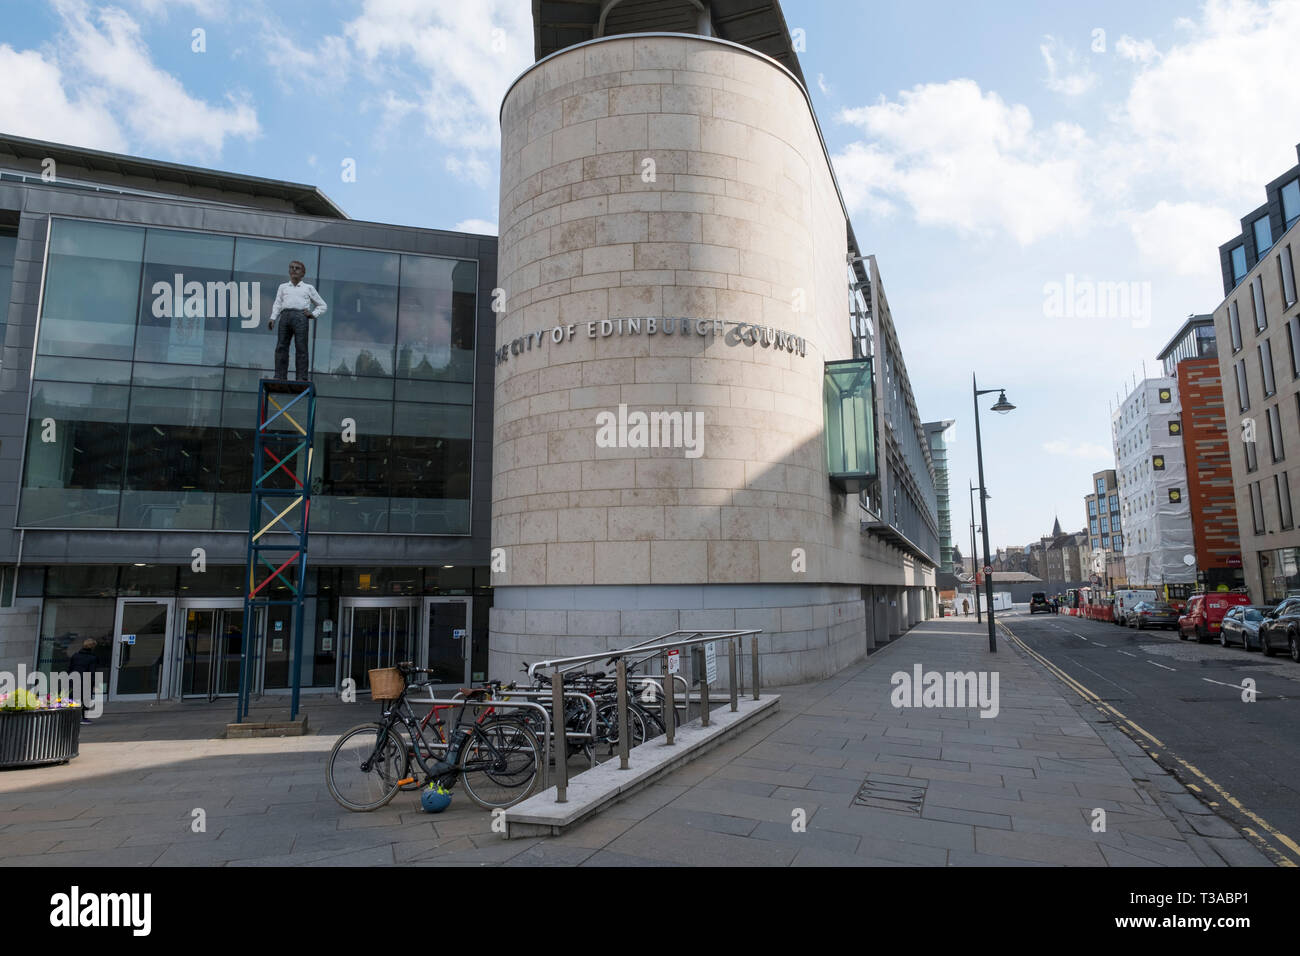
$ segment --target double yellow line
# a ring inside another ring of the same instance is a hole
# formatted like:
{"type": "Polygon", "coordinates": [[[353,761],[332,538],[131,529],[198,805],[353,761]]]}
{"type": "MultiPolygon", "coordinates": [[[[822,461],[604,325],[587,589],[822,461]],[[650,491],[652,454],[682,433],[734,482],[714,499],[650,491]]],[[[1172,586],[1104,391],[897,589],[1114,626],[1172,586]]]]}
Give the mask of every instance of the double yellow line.
{"type": "MultiPolygon", "coordinates": [[[[1116,726],[1132,737],[1154,760],[1163,752],[1203,783],[1226,803],[1254,823],[1274,840],[1300,859],[1300,845],[1249,809],[1195,766],[1168,750],[1162,741],[1141,727],[1017,637],[1005,624],[999,621],[999,626],[1011,641],[1098,710],[1115,718],[1116,726]],[[1148,741],[1160,751],[1153,750],[1148,741]]],[[[1252,827],[1242,827],[1243,832],[1251,839],[1279,866],[1296,867],[1297,862],[1272,845],[1252,827]]],[[[1201,788],[1187,782],[1188,788],[1201,794],[1201,788]]]]}

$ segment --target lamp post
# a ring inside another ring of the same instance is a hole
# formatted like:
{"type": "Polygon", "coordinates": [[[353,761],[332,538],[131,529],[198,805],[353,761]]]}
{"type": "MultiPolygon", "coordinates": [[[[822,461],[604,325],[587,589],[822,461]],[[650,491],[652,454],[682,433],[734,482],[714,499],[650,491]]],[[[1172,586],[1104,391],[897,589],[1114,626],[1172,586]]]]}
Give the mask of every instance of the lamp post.
{"type": "Polygon", "coordinates": [[[972,596],[975,600],[977,615],[977,623],[982,623],[982,616],[980,607],[977,581],[978,577],[978,567],[979,553],[977,548],[975,535],[976,531],[974,496],[976,487],[973,483],[970,485],[971,503],[971,544],[972,576],[972,596]]]}
{"type": "Polygon", "coordinates": [[[974,373],[972,375],[972,384],[977,446],[977,457],[980,494],[982,537],[984,552],[984,568],[985,588],[988,604],[988,620],[989,648],[991,653],[996,653],[995,623],[988,528],[982,454],[982,444],[980,426],[978,397],[999,391],[999,399],[991,408],[1002,415],[1016,408],[1006,398],[1004,389],[979,390],[974,373]]]}

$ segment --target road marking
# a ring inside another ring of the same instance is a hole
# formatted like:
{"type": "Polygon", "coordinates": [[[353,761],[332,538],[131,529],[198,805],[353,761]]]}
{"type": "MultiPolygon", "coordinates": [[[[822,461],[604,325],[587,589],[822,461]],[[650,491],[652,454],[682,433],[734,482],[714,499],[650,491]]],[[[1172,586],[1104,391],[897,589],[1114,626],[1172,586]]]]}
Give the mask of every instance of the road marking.
{"type": "Polygon", "coordinates": [[[1119,650],[1118,653],[1131,657],[1136,659],[1136,655],[1129,652],[1123,650],[1119,650]]]}
{"type": "Polygon", "coordinates": [[[1176,671],[1176,669],[1150,660],[1148,659],[1146,662],[1158,667],[1168,670],[1172,671],[1176,671]]]}
{"type": "MultiPolygon", "coordinates": [[[[1040,663],[1086,701],[1094,705],[1098,710],[1114,715],[1118,720],[1164,750],[1163,743],[1100,698],[1056,665],[1029,646],[1003,625],[1004,631],[1012,642],[1040,663]]],[[[1170,751],[1169,756],[1211,788],[1230,805],[1259,826],[1274,839],[1300,857],[1300,846],[1287,835],[1277,830],[1191,764],[1170,751]]],[[[1257,843],[1279,866],[1296,867],[1296,863],[1271,844],[1252,828],[1242,826],[1242,832],[1257,843]]],[[[1184,785],[1197,792],[1202,792],[1195,784],[1188,782],[1184,785]]],[[[1154,759],[1160,755],[1148,749],[1154,759]]]]}
{"type": "Polygon", "coordinates": [[[1105,648],[1109,646],[1098,642],[1092,642],[1095,643],[1097,647],[1105,648]]]}
{"type": "Polygon", "coordinates": [[[1245,689],[1244,685],[1227,683],[1207,678],[1202,678],[1202,680],[1208,682],[1238,690],[1245,689]]]}

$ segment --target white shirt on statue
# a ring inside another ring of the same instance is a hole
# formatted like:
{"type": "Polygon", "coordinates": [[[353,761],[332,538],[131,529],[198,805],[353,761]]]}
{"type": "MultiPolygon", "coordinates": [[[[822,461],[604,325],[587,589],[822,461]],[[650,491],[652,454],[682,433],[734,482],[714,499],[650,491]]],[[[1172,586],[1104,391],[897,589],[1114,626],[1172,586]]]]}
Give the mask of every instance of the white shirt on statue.
{"type": "Polygon", "coordinates": [[[327,305],[311,284],[301,281],[295,285],[291,282],[282,283],[278,289],[270,316],[270,321],[273,325],[283,309],[293,309],[309,312],[314,319],[327,310],[327,305]]]}

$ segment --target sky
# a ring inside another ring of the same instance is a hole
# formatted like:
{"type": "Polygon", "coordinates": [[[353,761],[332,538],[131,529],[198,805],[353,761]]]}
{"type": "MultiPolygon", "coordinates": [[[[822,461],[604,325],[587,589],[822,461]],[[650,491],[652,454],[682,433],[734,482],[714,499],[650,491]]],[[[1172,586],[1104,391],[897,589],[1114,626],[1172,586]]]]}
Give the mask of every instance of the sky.
{"type": "MultiPolygon", "coordinates": [[[[950,455],[954,539],[968,541],[968,483],[976,474],[971,386],[1005,388],[1013,413],[981,413],[992,545],[1022,545],[1048,533],[1056,516],[1068,531],[1083,528],[1091,473],[1113,466],[1109,407],[1145,374],[1159,374],[1157,354],[1189,314],[1212,312],[1223,299],[1217,247],[1240,231],[1239,219],[1265,202],[1264,184],[1296,164],[1300,130],[1300,87],[1286,78],[1300,35],[1300,0],[986,3],[787,0],[782,4],[860,246],[877,258],[922,418],[955,420],[950,455]]],[[[7,133],[316,185],[355,219],[494,233],[498,201],[498,107],[509,84],[532,63],[531,0],[0,0],[0,129],[7,133]]]]}

